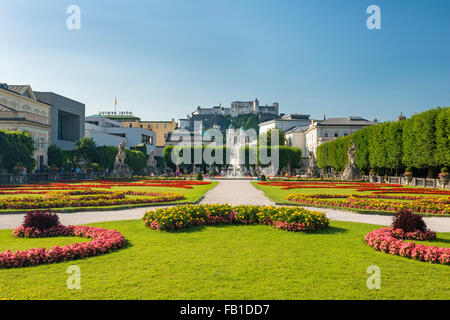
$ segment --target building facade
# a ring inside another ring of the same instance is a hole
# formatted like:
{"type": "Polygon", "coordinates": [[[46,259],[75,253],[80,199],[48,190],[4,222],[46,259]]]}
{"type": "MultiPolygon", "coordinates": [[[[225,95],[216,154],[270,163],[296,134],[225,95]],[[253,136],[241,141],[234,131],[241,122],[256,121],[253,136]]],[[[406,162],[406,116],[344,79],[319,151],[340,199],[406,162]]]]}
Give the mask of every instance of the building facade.
{"type": "Polygon", "coordinates": [[[263,106],[260,105],[258,99],[253,100],[255,101],[236,101],[232,102],[230,108],[226,108],[221,106],[222,105],[211,107],[202,107],[198,106],[197,109],[190,115],[215,115],[230,116],[234,118],[240,116],[240,115],[253,114],[257,115],[262,114],[270,114],[278,116],[279,114],[279,103],[274,102],[272,106],[267,105],[263,106]]]}
{"type": "Polygon", "coordinates": [[[146,129],[133,127],[124,127],[123,123],[106,118],[98,115],[90,116],[85,118],[85,136],[93,139],[98,146],[118,146],[119,143],[125,140],[128,148],[133,149],[138,146],[145,146],[148,155],[152,149],[155,151],[156,147],[156,136],[155,132],[146,129]]]}
{"type": "Polygon", "coordinates": [[[308,158],[311,151],[316,156],[317,147],[324,143],[335,140],[340,137],[344,137],[349,135],[368,126],[376,124],[376,122],[372,122],[360,117],[350,117],[352,116],[344,118],[332,118],[320,121],[312,120],[309,126],[298,126],[286,131],[286,145],[294,147],[301,148],[302,152],[304,158],[308,158]]]}
{"type": "Polygon", "coordinates": [[[84,126],[85,112],[85,105],[81,103],[54,93],[52,92],[34,92],[37,99],[52,106],[50,120],[51,118],[51,144],[55,145],[64,150],[71,150],[75,149],[75,142],[83,137],[85,132],[84,126]]]}
{"type": "Polygon", "coordinates": [[[50,119],[52,106],[38,100],[33,91],[29,85],[14,85],[0,84],[0,129],[15,131],[29,132],[34,141],[35,146],[34,157],[36,161],[36,168],[38,169],[48,165],[48,160],[47,151],[48,147],[51,142],[50,129],[50,119]]]}
{"type": "Polygon", "coordinates": [[[275,119],[260,123],[259,126],[259,133],[262,134],[266,133],[266,132],[277,128],[282,131],[286,132],[298,126],[304,127],[305,126],[309,126],[311,122],[310,115],[296,114],[292,114],[290,115],[286,115],[278,119],[275,119]]]}
{"type": "Polygon", "coordinates": [[[340,137],[347,136],[370,125],[378,124],[375,122],[369,121],[359,116],[350,116],[345,118],[332,118],[321,121],[313,121],[310,126],[305,132],[306,142],[308,151],[316,154],[317,147],[324,143],[335,140],[340,137]]]}
{"type": "Polygon", "coordinates": [[[173,132],[177,127],[177,122],[173,119],[170,121],[123,121],[121,122],[124,127],[131,128],[140,128],[148,130],[154,132],[156,136],[156,146],[160,147],[164,146],[167,137],[169,133],[173,132]]]}

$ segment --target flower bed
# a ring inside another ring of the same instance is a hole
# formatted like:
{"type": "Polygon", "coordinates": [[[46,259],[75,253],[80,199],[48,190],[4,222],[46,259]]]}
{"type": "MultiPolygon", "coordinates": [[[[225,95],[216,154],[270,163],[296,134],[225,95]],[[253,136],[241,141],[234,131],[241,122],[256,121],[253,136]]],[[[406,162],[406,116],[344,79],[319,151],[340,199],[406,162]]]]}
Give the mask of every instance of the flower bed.
{"type": "Polygon", "coordinates": [[[176,188],[191,189],[195,186],[200,185],[207,185],[211,184],[210,182],[200,181],[170,180],[151,180],[129,181],[105,180],[100,180],[95,182],[87,181],[73,181],[70,183],[61,183],[63,182],[55,183],[38,184],[18,185],[8,185],[0,186],[0,194],[13,194],[36,193],[36,190],[41,190],[45,192],[53,190],[63,190],[86,189],[98,188],[103,189],[109,189],[112,187],[165,187],[176,188]]]}
{"type": "Polygon", "coordinates": [[[44,231],[34,228],[26,228],[22,226],[14,230],[13,235],[16,237],[24,237],[37,238],[63,236],[75,236],[92,239],[92,241],[83,243],[76,243],[62,247],[56,246],[50,249],[41,248],[25,250],[19,250],[15,252],[7,251],[0,254],[0,268],[17,268],[73,260],[105,254],[119,249],[124,246],[126,242],[124,236],[118,231],[86,226],[66,226],[59,225],[44,231]]]}
{"type": "MultiPolygon", "coordinates": [[[[306,205],[315,205],[333,207],[340,207],[364,210],[386,211],[393,212],[399,212],[405,210],[409,210],[417,213],[434,214],[441,214],[443,215],[450,214],[450,203],[449,199],[442,198],[424,197],[405,202],[400,202],[383,199],[370,199],[370,196],[334,195],[325,195],[317,194],[313,195],[293,194],[289,194],[286,199],[290,201],[300,203],[306,205]]],[[[391,197],[393,199],[405,199],[409,200],[413,198],[391,197]]]]}
{"type": "Polygon", "coordinates": [[[400,229],[395,229],[391,227],[384,228],[375,230],[366,235],[365,242],[370,246],[379,251],[387,253],[392,255],[396,255],[413,259],[426,262],[450,265],[450,248],[442,248],[417,244],[414,242],[407,242],[404,240],[426,240],[435,239],[437,235],[433,232],[428,230],[426,232],[418,231],[407,233],[400,229]]]}
{"type": "Polygon", "coordinates": [[[416,194],[433,195],[450,196],[450,190],[445,190],[430,188],[418,188],[404,187],[398,184],[392,184],[384,183],[386,184],[366,183],[344,182],[307,181],[297,181],[293,182],[285,181],[279,181],[277,182],[260,182],[259,185],[266,186],[276,186],[281,187],[282,190],[299,189],[352,189],[358,192],[366,192],[370,191],[374,194],[387,194],[391,193],[402,194],[416,194]]]}
{"type": "Polygon", "coordinates": [[[142,192],[130,191],[115,191],[84,189],[77,189],[72,191],[48,192],[41,197],[16,197],[0,199],[0,209],[11,209],[15,210],[26,209],[40,209],[72,207],[87,207],[110,206],[137,204],[149,204],[176,201],[184,199],[184,195],[180,194],[172,193],[142,192]]]}
{"type": "Polygon", "coordinates": [[[329,221],[324,213],[306,210],[302,208],[294,207],[249,206],[239,206],[221,205],[190,205],[159,209],[152,211],[148,211],[143,218],[146,226],[155,230],[163,230],[167,231],[187,228],[192,226],[224,224],[261,224],[272,225],[277,228],[292,231],[313,231],[323,229],[328,227],[329,221]]]}

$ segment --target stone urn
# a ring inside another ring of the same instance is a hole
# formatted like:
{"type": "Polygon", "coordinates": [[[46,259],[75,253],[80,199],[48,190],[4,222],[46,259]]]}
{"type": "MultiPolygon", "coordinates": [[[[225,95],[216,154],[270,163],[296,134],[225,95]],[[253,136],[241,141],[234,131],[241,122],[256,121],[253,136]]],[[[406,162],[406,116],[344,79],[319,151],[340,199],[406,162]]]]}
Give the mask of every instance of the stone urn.
{"type": "Polygon", "coordinates": [[[440,184],[443,186],[447,186],[445,185],[449,184],[450,180],[450,175],[446,174],[448,175],[442,175],[442,173],[439,177],[440,184]]]}
{"type": "Polygon", "coordinates": [[[404,174],[404,177],[408,184],[410,184],[411,183],[413,178],[413,174],[408,172],[404,174]]]}

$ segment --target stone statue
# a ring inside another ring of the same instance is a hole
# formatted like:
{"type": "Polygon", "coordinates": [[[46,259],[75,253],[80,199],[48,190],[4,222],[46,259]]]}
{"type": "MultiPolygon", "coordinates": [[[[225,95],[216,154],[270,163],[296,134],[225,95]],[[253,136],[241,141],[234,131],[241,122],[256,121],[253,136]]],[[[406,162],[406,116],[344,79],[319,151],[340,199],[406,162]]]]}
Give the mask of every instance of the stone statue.
{"type": "Polygon", "coordinates": [[[313,152],[309,152],[309,165],[307,169],[306,168],[306,173],[308,178],[317,178],[319,174],[318,169],[316,165],[316,162],[315,157],[313,152]]]}
{"type": "Polygon", "coordinates": [[[157,161],[154,156],[154,150],[152,149],[149,154],[148,157],[146,165],[146,173],[149,174],[154,174],[156,173],[157,161]]]}
{"type": "Polygon", "coordinates": [[[111,175],[112,178],[131,178],[131,173],[129,168],[125,163],[126,154],[125,152],[126,142],[124,139],[118,146],[118,153],[116,156],[114,165],[114,169],[111,175]]]}
{"type": "Polygon", "coordinates": [[[356,146],[353,142],[352,148],[351,146],[348,151],[349,164],[354,165],[356,165],[356,160],[355,156],[356,150],[356,146]]]}
{"type": "Polygon", "coordinates": [[[355,154],[357,149],[355,144],[352,141],[352,145],[349,149],[348,152],[348,156],[349,162],[344,171],[343,176],[342,174],[342,179],[346,181],[351,181],[360,180],[361,178],[361,173],[356,163],[356,161],[355,154]]]}

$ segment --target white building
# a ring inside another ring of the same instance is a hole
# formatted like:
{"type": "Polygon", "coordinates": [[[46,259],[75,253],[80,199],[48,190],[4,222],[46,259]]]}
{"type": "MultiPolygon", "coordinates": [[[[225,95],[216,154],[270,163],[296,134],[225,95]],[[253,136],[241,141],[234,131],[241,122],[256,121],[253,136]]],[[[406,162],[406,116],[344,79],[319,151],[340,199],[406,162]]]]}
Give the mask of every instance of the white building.
{"type": "Polygon", "coordinates": [[[140,128],[123,127],[121,123],[98,115],[90,116],[85,118],[85,136],[93,139],[98,146],[113,146],[117,147],[120,142],[126,139],[127,148],[133,148],[139,145],[145,145],[147,154],[156,149],[156,133],[146,129],[140,128]]]}
{"type": "Polygon", "coordinates": [[[51,124],[50,119],[52,106],[38,100],[33,91],[29,85],[14,85],[0,84],[0,130],[4,130],[29,132],[34,141],[35,146],[34,157],[36,159],[37,169],[48,165],[47,149],[51,142],[50,130],[51,124]]]}
{"type": "Polygon", "coordinates": [[[297,114],[293,114],[287,115],[281,118],[268,121],[259,124],[259,133],[262,134],[266,133],[266,132],[276,128],[281,130],[285,132],[290,130],[298,126],[304,127],[305,126],[309,126],[311,122],[309,115],[297,114]]]}
{"type": "Polygon", "coordinates": [[[363,117],[353,117],[351,116],[346,118],[332,118],[320,121],[316,121],[312,120],[309,126],[298,126],[291,129],[286,132],[286,141],[288,146],[297,147],[302,149],[303,157],[308,157],[310,151],[316,156],[317,147],[324,143],[338,139],[336,138],[347,136],[368,126],[376,124],[376,122],[372,122],[362,118],[363,117]]]}

